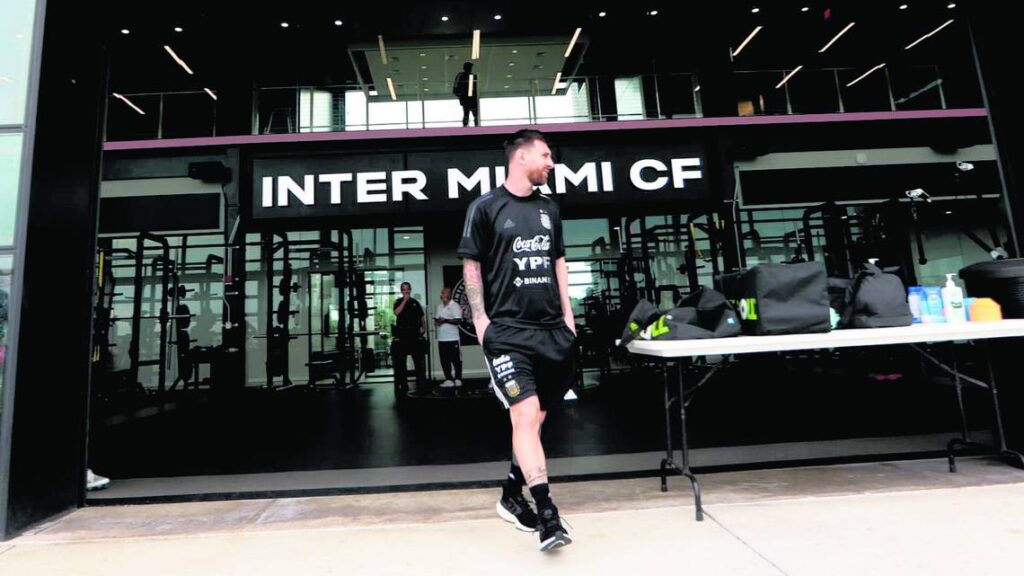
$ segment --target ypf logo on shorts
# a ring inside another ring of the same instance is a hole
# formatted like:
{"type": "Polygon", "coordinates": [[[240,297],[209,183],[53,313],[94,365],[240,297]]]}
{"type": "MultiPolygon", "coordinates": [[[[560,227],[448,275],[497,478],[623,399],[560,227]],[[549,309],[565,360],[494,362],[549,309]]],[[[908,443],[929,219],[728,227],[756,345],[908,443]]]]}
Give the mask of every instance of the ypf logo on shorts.
{"type": "Polygon", "coordinates": [[[492,359],[491,362],[497,379],[502,379],[513,374],[515,370],[514,365],[510,356],[506,354],[507,355],[502,355],[492,359]]]}

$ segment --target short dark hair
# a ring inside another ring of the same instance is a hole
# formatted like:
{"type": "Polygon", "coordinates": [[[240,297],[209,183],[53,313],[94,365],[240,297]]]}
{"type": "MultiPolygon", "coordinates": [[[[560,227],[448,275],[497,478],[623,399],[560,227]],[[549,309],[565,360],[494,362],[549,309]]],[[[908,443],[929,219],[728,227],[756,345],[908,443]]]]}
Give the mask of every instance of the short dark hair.
{"type": "Polygon", "coordinates": [[[410,290],[411,290],[411,283],[407,281],[400,283],[400,290],[404,288],[407,284],[408,285],[410,290]]]}
{"type": "Polygon", "coordinates": [[[532,145],[537,141],[548,143],[546,136],[538,130],[524,129],[516,132],[505,141],[505,148],[506,164],[510,164],[513,156],[520,148],[527,146],[532,145]]]}
{"type": "Polygon", "coordinates": [[[472,69],[473,67],[473,63],[468,61],[464,63],[463,68],[463,69],[467,71],[472,69]]]}

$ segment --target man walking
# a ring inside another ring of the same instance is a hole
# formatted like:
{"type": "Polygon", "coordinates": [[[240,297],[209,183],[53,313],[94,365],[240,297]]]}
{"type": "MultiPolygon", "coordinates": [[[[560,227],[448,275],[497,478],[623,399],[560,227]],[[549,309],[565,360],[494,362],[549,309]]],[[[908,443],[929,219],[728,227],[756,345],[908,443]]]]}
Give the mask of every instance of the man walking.
{"type": "Polygon", "coordinates": [[[568,274],[558,205],[533,187],[545,184],[553,165],[550,149],[543,134],[529,129],[515,133],[505,146],[508,176],[504,185],[476,199],[468,208],[458,254],[463,260],[464,281],[476,332],[482,347],[496,397],[508,409],[512,426],[513,461],[496,508],[499,515],[523,531],[539,531],[541,552],[572,543],[550,495],[541,428],[548,411],[558,405],[574,380],[575,325],[568,293],[568,274]],[[525,484],[535,500],[536,514],[521,492],[525,484]]]}

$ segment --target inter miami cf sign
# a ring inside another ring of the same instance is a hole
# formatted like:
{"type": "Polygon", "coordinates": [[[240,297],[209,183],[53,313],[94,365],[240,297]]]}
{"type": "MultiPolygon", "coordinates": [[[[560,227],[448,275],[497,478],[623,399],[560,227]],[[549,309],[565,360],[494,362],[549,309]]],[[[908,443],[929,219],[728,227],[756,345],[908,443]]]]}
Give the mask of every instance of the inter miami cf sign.
{"type": "MultiPolygon", "coordinates": [[[[258,158],[253,160],[253,183],[250,204],[252,217],[256,220],[284,218],[329,217],[463,211],[473,199],[503,183],[506,175],[501,151],[445,151],[441,152],[387,153],[319,156],[299,158],[258,158]]],[[[709,195],[703,151],[700,147],[669,145],[655,147],[631,146],[627,149],[576,146],[558,149],[556,164],[547,184],[538,188],[543,193],[557,198],[562,206],[625,205],[707,199],[709,195]]]]}

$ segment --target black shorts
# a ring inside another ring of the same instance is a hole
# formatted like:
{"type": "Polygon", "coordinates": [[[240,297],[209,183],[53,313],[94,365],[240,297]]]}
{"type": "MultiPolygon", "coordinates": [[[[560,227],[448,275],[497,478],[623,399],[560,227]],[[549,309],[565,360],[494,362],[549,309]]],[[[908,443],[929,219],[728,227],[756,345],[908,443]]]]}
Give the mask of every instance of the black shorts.
{"type": "Polygon", "coordinates": [[[483,344],[485,359],[491,378],[491,384],[497,397],[506,408],[532,396],[537,396],[542,410],[546,411],[558,406],[575,380],[575,336],[567,326],[551,329],[526,329],[491,323],[484,333],[483,344]]]}

